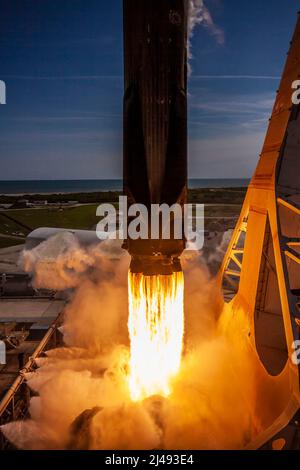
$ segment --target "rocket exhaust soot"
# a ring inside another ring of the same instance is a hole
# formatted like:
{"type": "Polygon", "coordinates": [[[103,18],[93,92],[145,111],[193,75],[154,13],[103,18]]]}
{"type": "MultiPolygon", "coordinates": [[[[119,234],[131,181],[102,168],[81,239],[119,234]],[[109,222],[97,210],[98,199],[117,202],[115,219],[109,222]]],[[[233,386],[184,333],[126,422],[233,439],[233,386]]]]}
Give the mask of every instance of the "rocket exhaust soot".
{"type": "MultiPolygon", "coordinates": [[[[128,199],[129,204],[144,204],[150,213],[151,204],[166,204],[170,207],[174,204],[179,204],[183,207],[187,197],[187,25],[188,3],[184,0],[167,1],[155,0],[124,0],[125,93],[124,98],[124,192],[128,199]]],[[[124,246],[132,256],[131,269],[132,273],[142,273],[146,275],[163,274],[170,274],[181,270],[179,258],[185,246],[184,238],[177,240],[174,235],[174,215],[171,214],[171,239],[165,240],[160,236],[158,240],[151,239],[150,235],[147,240],[135,240],[128,238],[124,246]]]]}

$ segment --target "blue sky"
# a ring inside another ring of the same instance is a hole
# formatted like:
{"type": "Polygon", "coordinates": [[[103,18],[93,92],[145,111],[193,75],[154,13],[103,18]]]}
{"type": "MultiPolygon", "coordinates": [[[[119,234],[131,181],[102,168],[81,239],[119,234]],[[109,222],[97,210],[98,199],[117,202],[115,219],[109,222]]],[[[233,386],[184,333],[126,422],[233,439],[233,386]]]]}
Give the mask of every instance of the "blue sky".
{"type": "MultiPolygon", "coordinates": [[[[117,178],[122,176],[122,101],[123,87],[122,2],[118,0],[0,0],[0,79],[5,80],[7,88],[7,105],[0,105],[0,179],[52,179],[117,178]]],[[[192,74],[189,80],[189,177],[194,178],[236,178],[250,177],[258,159],[289,44],[295,25],[299,4],[297,0],[206,0],[205,4],[213,20],[213,24],[199,25],[192,38],[192,74]]]]}

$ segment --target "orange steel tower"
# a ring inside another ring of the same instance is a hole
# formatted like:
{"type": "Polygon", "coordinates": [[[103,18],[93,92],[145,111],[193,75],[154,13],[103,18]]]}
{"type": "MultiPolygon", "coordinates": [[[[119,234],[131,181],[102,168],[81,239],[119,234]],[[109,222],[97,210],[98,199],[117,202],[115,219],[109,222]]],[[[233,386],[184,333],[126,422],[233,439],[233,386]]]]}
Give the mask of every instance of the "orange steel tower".
{"type": "Polygon", "coordinates": [[[252,350],[257,362],[256,405],[262,430],[248,443],[247,448],[264,448],[283,449],[300,448],[300,394],[299,385],[300,369],[293,357],[295,350],[295,341],[299,340],[300,318],[300,107],[292,103],[292,83],[300,78],[300,17],[298,20],[270,121],[269,127],[257,167],[249,187],[240,216],[219,274],[219,281],[222,286],[224,298],[224,311],[232,325],[242,317],[245,325],[245,339],[252,350]],[[260,380],[263,375],[265,381],[260,380]]]}

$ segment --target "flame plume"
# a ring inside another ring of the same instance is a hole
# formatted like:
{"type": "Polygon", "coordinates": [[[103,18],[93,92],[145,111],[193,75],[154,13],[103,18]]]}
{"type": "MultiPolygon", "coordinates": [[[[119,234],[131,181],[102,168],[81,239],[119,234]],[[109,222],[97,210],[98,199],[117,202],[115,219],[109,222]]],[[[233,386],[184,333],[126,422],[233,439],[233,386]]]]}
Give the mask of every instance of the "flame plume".
{"type": "Polygon", "coordinates": [[[129,301],[129,315],[128,326],[131,345],[129,386],[132,399],[135,401],[144,399],[152,395],[168,396],[170,392],[170,381],[179,371],[183,345],[184,323],[184,278],[182,272],[176,272],[171,275],[160,275],[148,276],[129,272],[128,279],[129,301]]]}

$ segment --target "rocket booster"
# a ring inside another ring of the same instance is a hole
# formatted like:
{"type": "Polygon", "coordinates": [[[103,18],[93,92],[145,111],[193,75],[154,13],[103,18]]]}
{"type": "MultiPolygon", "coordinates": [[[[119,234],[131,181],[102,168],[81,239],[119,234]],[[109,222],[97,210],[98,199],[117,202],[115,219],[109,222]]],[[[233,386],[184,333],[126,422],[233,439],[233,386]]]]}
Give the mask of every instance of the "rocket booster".
{"type": "MultiPolygon", "coordinates": [[[[152,204],[167,204],[171,206],[176,203],[183,206],[187,197],[187,16],[188,2],[184,0],[124,0],[124,57],[125,73],[123,150],[124,154],[124,193],[128,199],[128,204],[145,204],[150,215],[152,204]]],[[[179,269],[180,264],[178,258],[186,245],[184,239],[178,240],[171,236],[171,240],[140,240],[127,239],[125,246],[132,257],[131,269],[135,272],[156,273],[167,273],[179,269]]]]}

